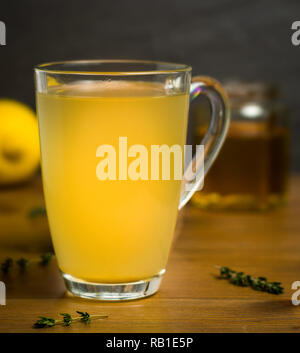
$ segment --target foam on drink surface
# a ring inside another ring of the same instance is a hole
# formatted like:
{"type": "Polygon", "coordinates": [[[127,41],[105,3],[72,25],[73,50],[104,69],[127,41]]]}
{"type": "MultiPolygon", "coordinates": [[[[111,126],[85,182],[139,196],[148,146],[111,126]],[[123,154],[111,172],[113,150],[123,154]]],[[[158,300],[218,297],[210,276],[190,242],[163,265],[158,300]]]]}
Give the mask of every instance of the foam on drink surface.
{"type": "Polygon", "coordinates": [[[156,97],[168,95],[168,91],[166,91],[163,84],[157,83],[146,82],[138,81],[133,82],[129,81],[109,81],[111,80],[103,81],[99,81],[95,82],[86,80],[88,81],[81,81],[77,83],[68,84],[57,86],[53,86],[48,89],[48,94],[52,94],[61,96],[72,97],[150,97],[148,96],[156,97]]]}

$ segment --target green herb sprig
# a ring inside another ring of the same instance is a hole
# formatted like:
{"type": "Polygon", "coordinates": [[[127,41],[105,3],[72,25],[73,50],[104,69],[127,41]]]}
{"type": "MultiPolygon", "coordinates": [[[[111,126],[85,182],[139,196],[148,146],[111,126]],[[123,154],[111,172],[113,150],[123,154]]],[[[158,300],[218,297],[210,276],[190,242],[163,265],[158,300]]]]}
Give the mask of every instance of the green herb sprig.
{"type": "Polygon", "coordinates": [[[25,258],[21,257],[23,258],[18,259],[16,262],[20,269],[20,270],[25,271],[27,268],[29,264],[29,260],[25,258]]]}
{"type": "Polygon", "coordinates": [[[2,270],[3,274],[7,274],[9,272],[13,265],[13,259],[9,258],[7,258],[1,265],[1,272],[2,270]]]}
{"type": "Polygon", "coordinates": [[[2,274],[8,274],[12,268],[15,262],[21,272],[24,272],[28,267],[31,263],[37,263],[42,266],[47,266],[50,262],[54,255],[52,252],[48,252],[48,253],[41,255],[40,258],[36,259],[29,260],[23,257],[20,258],[16,260],[11,259],[13,258],[8,258],[3,261],[0,266],[2,274]]]}
{"type": "Polygon", "coordinates": [[[39,264],[43,266],[47,266],[51,260],[54,255],[52,252],[49,252],[45,254],[40,256],[40,259],[39,264]]]}
{"type": "Polygon", "coordinates": [[[87,312],[75,311],[80,315],[76,317],[72,317],[70,314],[66,313],[60,313],[60,314],[63,318],[59,320],[56,320],[53,318],[48,317],[44,316],[39,316],[38,320],[34,323],[33,328],[40,329],[38,328],[43,328],[52,327],[60,324],[63,326],[69,326],[75,321],[79,321],[83,322],[88,325],[89,324],[90,324],[92,318],[104,319],[109,317],[107,316],[109,315],[91,315],[87,312]]]}
{"type": "Polygon", "coordinates": [[[244,287],[248,286],[255,290],[260,291],[266,292],[272,294],[276,294],[276,295],[284,293],[284,289],[281,285],[281,282],[269,282],[266,277],[254,277],[250,275],[247,275],[242,272],[238,272],[224,266],[221,267],[217,266],[220,272],[220,277],[228,279],[231,284],[244,287]]]}
{"type": "Polygon", "coordinates": [[[42,216],[46,216],[46,208],[43,206],[37,206],[39,207],[35,207],[30,210],[28,214],[28,217],[33,219],[34,218],[42,216]]]}

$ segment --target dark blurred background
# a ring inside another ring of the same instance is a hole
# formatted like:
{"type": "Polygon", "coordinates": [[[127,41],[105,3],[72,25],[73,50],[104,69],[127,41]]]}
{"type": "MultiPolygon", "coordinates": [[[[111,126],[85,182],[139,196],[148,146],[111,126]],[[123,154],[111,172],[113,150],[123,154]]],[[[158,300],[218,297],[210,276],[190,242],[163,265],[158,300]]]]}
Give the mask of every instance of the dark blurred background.
{"type": "Polygon", "coordinates": [[[36,1],[38,0],[14,1],[1,0],[0,9],[0,19],[6,23],[7,33],[7,46],[0,46],[0,97],[8,97],[17,99],[34,106],[33,66],[42,62],[67,59],[120,58],[162,60],[186,63],[192,65],[194,74],[210,75],[220,80],[231,78],[274,81],[282,90],[283,101],[291,108],[292,154],[292,169],[300,171],[300,109],[299,90],[300,68],[300,47],[293,46],[291,42],[291,26],[293,22],[300,19],[300,0],[266,0],[254,1],[212,0],[208,1],[190,0],[133,0],[127,1],[75,0],[71,1],[53,0],[36,1]]]}

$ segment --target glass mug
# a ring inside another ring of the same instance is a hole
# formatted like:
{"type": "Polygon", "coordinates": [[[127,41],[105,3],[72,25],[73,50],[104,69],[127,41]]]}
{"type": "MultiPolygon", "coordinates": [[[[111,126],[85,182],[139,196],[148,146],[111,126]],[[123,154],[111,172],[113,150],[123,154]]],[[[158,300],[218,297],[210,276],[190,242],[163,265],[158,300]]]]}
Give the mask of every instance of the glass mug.
{"type": "Polygon", "coordinates": [[[125,300],[141,298],[154,294],[160,286],[172,241],[178,210],[186,204],[203,180],[198,176],[206,173],[216,156],[224,140],[229,122],[229,112],[227,98],[219,83],[208,77],[196,77],[191,81],[191,67],[186,65],[160,62],[112,60],[93,60],[46,63],[35,67],[36,92],[41,150],[44,193],[51,234],[59,267],[68,290],[76,296],[105,300],[125,300]],[[180,180],[145,180],[141,178],[129,179],[124,166],[130,159],[120,148],[121,141],[126,148],[140,143],[149,150],[152,145],[183,146],[186,141],[189,101],[202,93],[210,100],[212,111],[211,123],[203,140],[204,147],[204,173],[196,159],[198,151],[183,174],[188,175],[196,166],[195,178],[180,180]],[[115,151],[110,156],[115,164],[102,169],[119,178],[102,180],[98,177],[97,170],[108,155],[99,146],[108,146],[125,157],[117,163],[115,151]]]}

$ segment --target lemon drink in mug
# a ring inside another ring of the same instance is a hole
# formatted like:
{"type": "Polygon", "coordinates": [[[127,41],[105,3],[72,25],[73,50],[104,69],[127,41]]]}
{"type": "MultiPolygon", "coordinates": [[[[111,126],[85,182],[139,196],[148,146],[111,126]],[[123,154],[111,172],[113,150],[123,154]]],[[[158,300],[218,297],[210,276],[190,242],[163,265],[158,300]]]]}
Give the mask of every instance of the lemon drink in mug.
{"type": "MultiPolygon", "coordinates": [[[[147,178],[128,178],[127,165],[138,158],[138,153],[130,154],[130,146],[142,146],[151,155],[151,146],[180,146],[182,151],[186,140],[190,87],[194,96],[203,93],[211,100],[213,107],[212,124],[205,138],[210,147],[205,152],[205,173],[213,161],[224,139],[229,119],[226,99],[222,89],[216,81],[202,77],[197,79],[190,85],[190,66],[156,62],[134,61],[73,61],[40,65],[36,69],[37,104],[39,121],[43,179],[47,211],[53,241],[59,265],[68,290],[77,296],[107,300],[135,299],[153,294],[158,290],[165,268],[175,226],[178,207],[182,207],[189,199],[193,192],[202,181],[198,178],[187,182],[183,189],[181,181],[171,176],[168,180],[151,177],[151,160],[147,160],[147,178]],[[112,164],[102,169],[113,178],[101,178],[98,173],[101,164],[109,154],[112,164]],[[120,142],[126,143],[125,150],[121,150],[120,142]],[[107,147],[106,153],[101,153],[101,146],[107,147]]],[[[195,164],[196,156],[188,168],[195,164]]]]}

